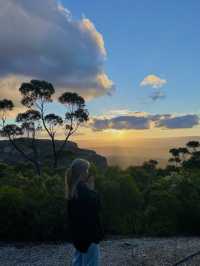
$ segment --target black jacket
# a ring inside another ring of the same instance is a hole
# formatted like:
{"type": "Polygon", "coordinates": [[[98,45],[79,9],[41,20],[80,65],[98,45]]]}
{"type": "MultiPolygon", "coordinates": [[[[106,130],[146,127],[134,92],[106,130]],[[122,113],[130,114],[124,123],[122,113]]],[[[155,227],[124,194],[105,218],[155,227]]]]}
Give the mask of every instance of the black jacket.
{"type": "Polygon", "coordinates": [[[85,183],[81,181],[77,187],[78,197],[68,200],[68,210],[69,228],[69,232],[71,241],[79,252],[87,252],[88,247],[92,243],[99,243],[103,238],[104,234],[102,225],[101,220],[100,211],[101,213],[101,200],[99,194],[95,191],[89,189],[85,183]]]}

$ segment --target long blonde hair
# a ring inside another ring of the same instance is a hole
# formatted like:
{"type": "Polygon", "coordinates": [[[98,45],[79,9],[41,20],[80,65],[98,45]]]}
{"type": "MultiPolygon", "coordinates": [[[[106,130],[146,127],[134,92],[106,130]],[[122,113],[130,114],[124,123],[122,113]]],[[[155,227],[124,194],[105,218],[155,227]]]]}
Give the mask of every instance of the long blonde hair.
{"type": "Polygon", "coordinates": [[[90,165],[90,164],[87,160],[79,158],[73,160],[70,166],[67,170],[65,176],[65,198],[70,199],[78,196],[77,193],[77,186],[81,180],[83,180],[87,178],[88,176],[90,165]]]}

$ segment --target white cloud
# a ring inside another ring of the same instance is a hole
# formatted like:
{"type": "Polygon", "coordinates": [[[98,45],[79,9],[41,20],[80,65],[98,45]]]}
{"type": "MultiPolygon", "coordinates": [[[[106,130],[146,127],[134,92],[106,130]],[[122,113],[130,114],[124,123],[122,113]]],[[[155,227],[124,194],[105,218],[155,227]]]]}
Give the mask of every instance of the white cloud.
{"type": "MultiPolygon", "coordinates": [[[[22,0],[7,0],[5,1],[0,1],[0,33],[1,37],[0,48],[0,79],[8,81],[9,78],[21,81],[21,77],[41,79],[46,80],[53,83],[59,92],[65,90],[75,91],[86,97],[94,97],[110,93],[115,86],[104,71],[104,64],[106,57],[106,51],[102,34],[98,32],[93,23],[87,18],[83,18],[79,20],[74,20],[70,12],[55,0],[36,0],[32,1],[22,0]]],[[[7,86],[8,94],[15,94],[14,88],[7,86]]],[[[0,87],[0,96],[2,96],[2,87],[0,87]]]]}
{"type": "Polygon", "coordinates": [[[167,82],[167,80],[163,79],[162,79],[156,75],[152,74],[151,74],[147,76],[141,81],[140,86],[148,86],[154,88],[160,88],[166,84],[167,82]]]}

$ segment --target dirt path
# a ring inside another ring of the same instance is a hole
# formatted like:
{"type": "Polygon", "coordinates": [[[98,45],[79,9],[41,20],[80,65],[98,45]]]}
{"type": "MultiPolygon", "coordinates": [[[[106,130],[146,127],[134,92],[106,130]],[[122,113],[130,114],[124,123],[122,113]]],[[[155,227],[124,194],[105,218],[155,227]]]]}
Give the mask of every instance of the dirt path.
{"type": "MultiPolygon", "coordinates": [[[[105,241],[101,243],[101,266],[118,266],[135,265],[140,266],[144,265],[153,266],[163,266],[171,265],[183,258],[199,250],[200,250],[200,238],[140,238],[142,239],[135,238],[131,239],[122,239],[105,241]]],[[[57,266],[55,265],[66,266],[70,265],[70,261],[74,250],[72,246],[68,243],[54,244],[37,244],[37,245],[30,243],[26,244],[10,243],[11,244],[0,243],[0,265],[3,266],[57,266]]],[[[181,265],[189,265],[200,266],[200,255],[181,265]]]]}

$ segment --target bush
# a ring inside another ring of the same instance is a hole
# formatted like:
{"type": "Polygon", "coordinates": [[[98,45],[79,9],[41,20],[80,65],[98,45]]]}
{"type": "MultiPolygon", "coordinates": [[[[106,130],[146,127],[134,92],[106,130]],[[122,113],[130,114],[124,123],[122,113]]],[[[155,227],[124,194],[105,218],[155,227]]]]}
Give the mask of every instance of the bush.
{"type": "MultiPolygon", "coordinates": [[[[101,194],[103,206],[102,217],[105,230],[107,234],[126,234],[163,236],[170,235],[199,235],[200,211],[200,171],[196,168],[192,170],[183,168],[170,172],[168,168],[163,170],[150,167],[147,163],[143,166],[139,167],[133,167],[123,170],[118,167],[108,167],[107,171],[101,171],[92,164],[91,173],[95,175],[96,188],[101,194]]],[[[42,176],[35,176],[33,171],[27,165],[22,168],[18,166],[11,166],[0,163],[0,211],[1,215],[0,224],[0,239],[5,240],[68,240],[67,227],[67,203],[64,197],[64,168],[56,172],[46,167],[42,176]]]]}

